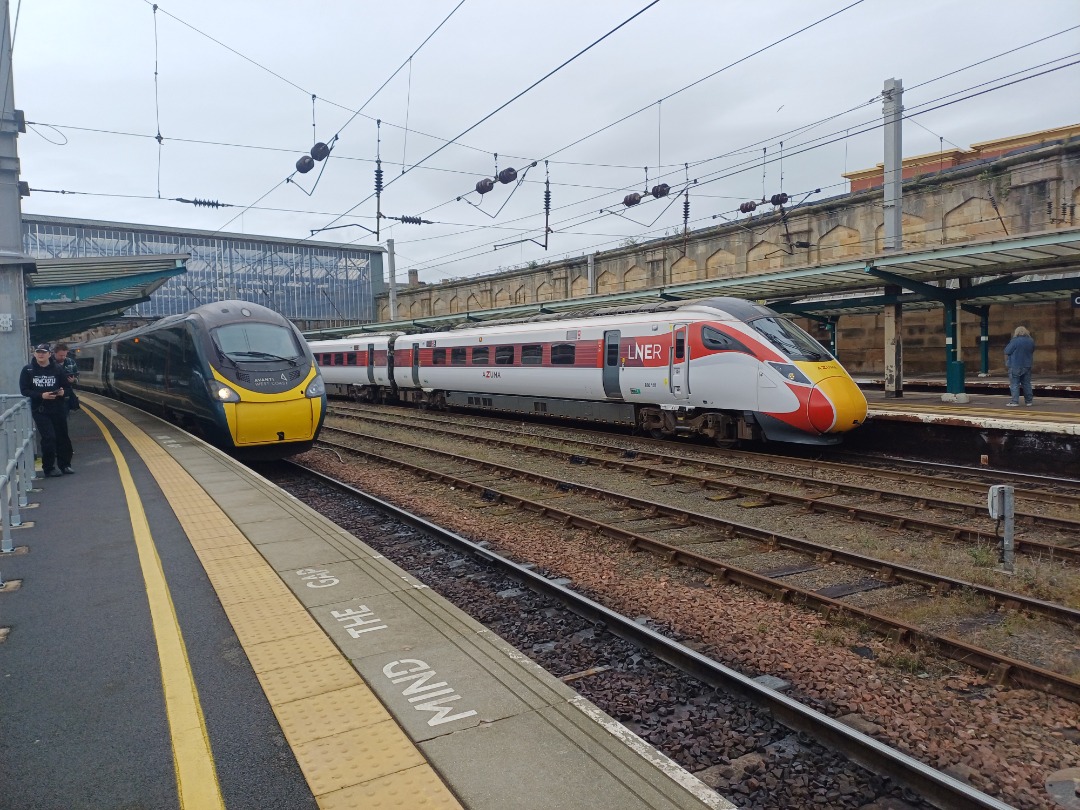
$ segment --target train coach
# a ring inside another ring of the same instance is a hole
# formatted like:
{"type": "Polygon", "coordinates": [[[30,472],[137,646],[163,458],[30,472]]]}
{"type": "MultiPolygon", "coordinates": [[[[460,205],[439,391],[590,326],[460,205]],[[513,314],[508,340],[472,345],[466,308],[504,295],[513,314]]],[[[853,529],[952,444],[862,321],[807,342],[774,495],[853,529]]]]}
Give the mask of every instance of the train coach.
{"type": "Polygon", "coordinates": [[[654,436],[702,435],[726,446],[745,439],[831,445],[866,419],[867,403],[861,391],[840,363],[810,335],[771,309],[736,298],[725,297],[544,320],[475,325],[435,333],[366,335],[331,341],[311,341],[311,347],[334,392],[367,401],[409,401],[432,409],[461,408],[570,418],[633,426],[654,436]]]}
{"type": "Polygon", "coordinates": [[[291,321],[263,306],[241,301],[224,301],[198,307],[183,315],[169,316],[144,327],[80,344],[75,349],[81,387],[114,398],[169,420],[218,447],[244,459],[259,460],[279,458],[310,449],[322,425],[327,405],[322,377],[306,342],[291,321]]]}

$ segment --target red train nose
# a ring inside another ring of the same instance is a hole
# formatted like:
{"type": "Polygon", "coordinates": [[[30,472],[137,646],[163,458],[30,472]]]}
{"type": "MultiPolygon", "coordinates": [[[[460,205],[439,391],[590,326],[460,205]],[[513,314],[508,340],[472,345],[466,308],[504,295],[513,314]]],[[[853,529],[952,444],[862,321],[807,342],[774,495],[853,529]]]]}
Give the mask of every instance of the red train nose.
{"type": "Polygon", "coordinates": [[[821,433],[827,433],[833,428],[836,422],[836,411],[828,396],[819,387],[815,386],[810,396],[807,407],[807,414],[810,424],[821,433]]]}

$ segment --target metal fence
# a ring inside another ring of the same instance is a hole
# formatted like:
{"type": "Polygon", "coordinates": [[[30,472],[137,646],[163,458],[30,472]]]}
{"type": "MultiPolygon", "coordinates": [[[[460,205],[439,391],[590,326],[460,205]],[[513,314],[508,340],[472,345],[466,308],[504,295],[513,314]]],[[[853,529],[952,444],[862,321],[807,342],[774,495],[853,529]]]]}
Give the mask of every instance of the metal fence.
{"type": "Polygon", "coordinates": [[[2,527],[2,541],[0,545],[0,555],[13,552],[12,528],[22,524],[21,509],[27,506],[35,471],[34,440],[34,425],[30,409],[30,399],[17,395],[0,395],[0,451],[5,461],[0,480],[0,523],[2,527]]]}

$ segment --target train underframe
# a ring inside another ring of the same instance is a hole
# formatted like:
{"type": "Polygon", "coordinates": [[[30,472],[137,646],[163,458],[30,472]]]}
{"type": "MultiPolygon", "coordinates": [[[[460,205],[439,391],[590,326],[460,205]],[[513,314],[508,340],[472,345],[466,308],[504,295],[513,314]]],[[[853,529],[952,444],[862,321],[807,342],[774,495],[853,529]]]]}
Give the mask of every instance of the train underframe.
{"type": "Polygon", "coordinates": [[[376,386],[350,386],[339,394],[359,402],[408,403],[427,410],[453,409],[491,411],[624,425],[656,438],[671,438],[683,436],[701,436],[721,446],[733,446],[742,441],[759,441],[762,437],[762,432],[753,415],[742,411],[711,411],[693,408],[665,408],[636,405],[619,401],[593,401],[550,399],[523,396],[416,389],[392,390],[376,386]]]}

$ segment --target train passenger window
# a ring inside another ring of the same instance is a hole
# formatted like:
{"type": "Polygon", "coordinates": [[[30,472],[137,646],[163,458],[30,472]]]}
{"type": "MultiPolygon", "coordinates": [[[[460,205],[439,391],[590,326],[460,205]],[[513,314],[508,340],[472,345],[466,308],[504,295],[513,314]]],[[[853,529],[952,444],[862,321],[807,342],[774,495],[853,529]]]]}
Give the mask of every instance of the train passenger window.
{"type": "Polygon", "coordinates": [[[681,330],[676,333],[675,342],[675,353],[674,355],[676,360],[682,360],[685,356],[685,330],[681,330]]]}
{"type": "Polygon", "coordinates": [[[345,364],[344,358],[344,354],[339,352],[340,353],[334,353],[333,358],[333,365],[337,365],[340,366],[345,364]]]}
{"type": "Polygon", "coordinates": [[[485,365],[489,363],[489,347],[484,346],[482,347],[473,347],[471,361],[475,365],[485,365]]]}
{"type": "Polygon", "coordinates": [[[554,365],[575,365],[575,344],[553,344],[551,348],[551,363],[554,365]]]}
{"type": "Polygon", "coordinates": [[[495,365],[512,365],[514,362],[515,347],[511,345],[507,346],[500,346],[496,347],[495,356],[495,365]]]}
{"type": "Polygon", "coordinates": [[[528,364],[542,364],[542,344],[529,344],[521,346],[521,362],[523,365],[528,364]]]}
{"type": "Polygon", "coordinates": [[[92,357],[80,357],[75,361],[80,372],[85,371],[89,372],[95,370],[95,358],[91,356],[92,357]]]}
{"type": "Polygon", "coordinates": [[[445,348],[437,348],[432,350],[432,365],[446,365],[446,352],[445,348]]]}
{"type": "Polygon", "coordinates": [[[702,329],[702,340],[704,345],[707,349],[716,350],[736,351],[745,353],[752,354],[751,350],[745,345],[736,339],[712,327],[704,326],[702,329]]]}
{"type": "Polygon", "coordinates": [[[453,347],[451,350],[451,356],[450,360],[452,365],[466,365],[466,354],[467,350],[466,347],[453,347]]]}

